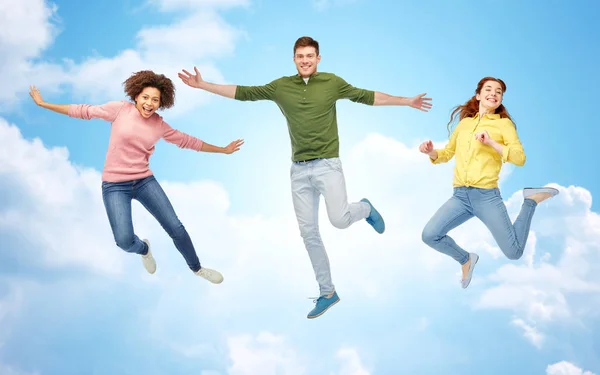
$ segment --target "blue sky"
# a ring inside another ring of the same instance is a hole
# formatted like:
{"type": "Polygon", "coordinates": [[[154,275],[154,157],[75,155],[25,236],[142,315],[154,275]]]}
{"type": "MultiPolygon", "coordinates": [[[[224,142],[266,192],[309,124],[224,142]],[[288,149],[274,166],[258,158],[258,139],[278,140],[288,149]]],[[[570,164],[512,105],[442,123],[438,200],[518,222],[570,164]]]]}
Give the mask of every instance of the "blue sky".
{"type": "Polygon", "coordinates": [[[28,0],[13,4],[1,0],[0,71],[5,79],[0,105],[0,374],[199,374],[203,375],[294,374],[377,375],[395,373],[444,374],[482,373],[493,374],[599,375],[600,340],[600,217],[592,199],[600,193],[595,142],[600,134],[592,116],[599,79],[596,70],[600,29],[595,22],[600,6],[591,1],[567,2],[468,1],[392,2],[352,0],[318,0],[301,3],[241,0],[187,2],[179,0],[81,2],[28,0]],[[290,144],[284,119],[273,102],[240,103],[180,85],[176,72],[198,66],[206,80],[256,86],[293,73],[292,44],[301,35],[311,35],[321,43],[321,70],[335,73],[356,86],[408,97],[424,92],[433,98],[434,109],[426,114],[408,108],[370,107],[348,102],[338,102],[342,160],[352,201],[367,196],[383,210],[389,230],[379,237],[363,222],[341,232],[330,226],[323,209],[319,220],[342,302],[314,322],[305,318],[317,289],[295,222],[289,191],[290,144]],[[123,98],[121,83],[135,70],[150,68],[170,76],[178,86],[176,107],[162,114],[172,126],[220,146],[241,137],[247,141],[240,152],[230,156],[199,154],[160,142],[150,164],[194,240],[203,264],[222,270],[226,282],[215,287],[192,275],[164,232],[138,204],[134,206],[136,232],[151,239],[158,264],[157,275],[146,275],[138,258],[115,247],[101,201],[100,179],[110,127],[106,122],[74,120],[36,107],[27,94],[29,84],[37,84],[47,102],[96,104],[123,98]],[[516,122],[528,158],[524,168],[505,167],[500,186],[513,219],[522,202],[521,187],[554,184],[562,194],[537,209],[525,255],[519,262],[506,260],[483,225],[472,220],[452,233],[458,242],[481,255],[474,281],[466,292],[459,287],[457,264],[421,244],[419,231],[450,193],[453,163],[433,167],[415,148],[424,140],[445,143],[449,111],[472,96],[477,81],[486,75],[501,77],[509,86],[503,101],[516,122]]]}

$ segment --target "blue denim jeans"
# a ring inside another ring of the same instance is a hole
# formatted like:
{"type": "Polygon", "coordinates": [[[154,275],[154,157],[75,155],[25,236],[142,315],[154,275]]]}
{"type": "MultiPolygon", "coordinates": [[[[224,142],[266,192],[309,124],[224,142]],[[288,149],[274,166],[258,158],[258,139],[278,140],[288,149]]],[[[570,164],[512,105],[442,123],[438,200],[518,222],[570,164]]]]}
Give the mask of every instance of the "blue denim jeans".
{"type": "Polygon", "coordinates": [[[199,270],[201,266],[188,232],[178,218],[167,196],[153,175],[145,178],[126,182],[102,182],[102,193],[104,203],[116,245],[124,251],[144,255],[148,253],[148,247],[134,232],[132,218],[132,199],[139,201],[155,218],[172,239],[176,247],[183,257],[191,270],[195,272],[199,270]]]}
{"type": "Polygon", "coordinates": [[[320,295],[324,296],[334,292],[335,288],[332,280],[329,260],[319,232],[318,217],[318,212],[321,194],[323,196],[327,211],[329,220],[333,226],[339,229],[343,229],[358,221],[368,217],[371,209],[369,204],[362,202],[349,203],[348,201],[344,175],[340,158],[329,158],[327,159],[318,159],[305,162],[293,162],[290,171],[292,199],[301,235],[310,259],[320,290],[320,295]]]}
{"type": "Polygon", "coordinates": [[[462,265],[468,261],[469,253],[459,246],[455,242],[447,233],[473,217],[479,218],[490,231],[498,246],[508,259],[517,260],[522,256],[527,240],[531,223],[537,204],[533,199],[524,199],[520,212],[513,225],[511,221],[498,188],[485,189],[470,187],[455,187],[453,196],[444,204],[438,210],[426,225],[422,233],[422,241],[432,248],[453,258],[462,265]]]}

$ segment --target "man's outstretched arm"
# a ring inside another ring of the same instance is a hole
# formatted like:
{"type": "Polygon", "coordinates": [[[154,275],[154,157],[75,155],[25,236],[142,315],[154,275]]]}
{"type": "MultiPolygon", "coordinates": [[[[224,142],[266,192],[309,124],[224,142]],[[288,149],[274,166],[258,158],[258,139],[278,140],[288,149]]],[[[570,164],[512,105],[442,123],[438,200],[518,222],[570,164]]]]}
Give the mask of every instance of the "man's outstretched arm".
{"type": "Polygon", "coordinates": [[[375,91],[374,106],[409,106],[420,110],[426,112],[432,108],[431,98],[424,98],[425,94],[421,94],[411,98],[409,97],[394,96],[384,93],[375,91]]]}
{"type": "Polygon", "coordinates": [[[411,98],[408,97],[394,96],[377,91],[369,90],[358,88],[350,84],[340,77],[335,76],[339,92],[339,99],[348,99],[355,102],[376,106],[409,106],[420,110],[426,112],[432,108],[431,98],[424,98],[425,94],[421,94],[411,98]]]}
{"type": "Polygon", "coordinates": [[[225,97],[241,101],[275,100],[276,84],[277,80],[265,85],[252,86],[234,85],[226,85],[210,83],[203,80],[197,68],[193,67],[196,74],[193,75],[185,70],[178,74],[182,81],[187,85],[194,88],[198,88],[225,97]]]}
{"type": "Polygon", "coordinates": [[[187,85],[191,87],[200,89],[219,95],[229,98],[234,99],[236,93],[237,85],[228,85],[216,84],[204,81],[200,73],[196,67],[194,67],[195,74],[193,75],[184,69],[178,75],[183,82],[187,85]]]}

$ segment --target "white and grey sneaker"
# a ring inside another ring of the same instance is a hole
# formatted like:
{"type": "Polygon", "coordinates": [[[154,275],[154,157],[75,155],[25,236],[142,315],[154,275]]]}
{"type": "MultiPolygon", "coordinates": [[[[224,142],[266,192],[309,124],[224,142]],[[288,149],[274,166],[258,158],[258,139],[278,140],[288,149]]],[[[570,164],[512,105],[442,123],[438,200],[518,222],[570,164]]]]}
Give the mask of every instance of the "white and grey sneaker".
{"type": "Polygon", "coordinates": [[[203,267],[201,269],[194,273],[197,275],[215,284],[220,284],[223,280],[224,279],[221,273],[218,272],[218,271],[203,267]]]}
{"type": "Polygon", "coordinates": [[[142,255],[142,261],[144,266],[148,273],[153,274],[155,273],[156,269],[156,262],[152,255],[149,241],[146,239],[142,240],[147,244],[148,248],[148,252],[146,255],[142,255]]]}

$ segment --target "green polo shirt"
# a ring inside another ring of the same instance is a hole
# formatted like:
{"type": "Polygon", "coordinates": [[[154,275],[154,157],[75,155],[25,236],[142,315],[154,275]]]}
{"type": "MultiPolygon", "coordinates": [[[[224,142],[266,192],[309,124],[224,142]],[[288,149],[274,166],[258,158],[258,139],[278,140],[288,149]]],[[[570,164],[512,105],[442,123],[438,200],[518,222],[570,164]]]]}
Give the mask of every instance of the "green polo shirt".
{"type": "Polygon", "coordinates": [[[336,101],[340,99],[348,99],[354,102],[370,105],[374,104],[374,91],[367,90],[354,87],[341,78],[331,73],[317,72],[305,83],[300,75],[282,77],[262,86],[237,86],[235,100],[244,101],[271,100],[277,104],[286,119],[292,147],[292,161],[298,161],[319,158],[330,158],[339,156],[339,141],[336,111],[336,101]]]}

